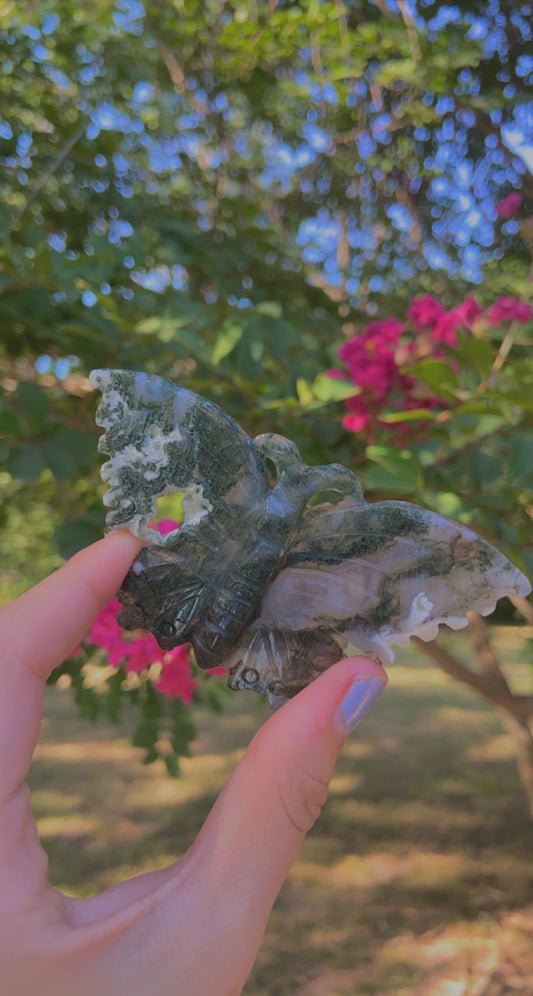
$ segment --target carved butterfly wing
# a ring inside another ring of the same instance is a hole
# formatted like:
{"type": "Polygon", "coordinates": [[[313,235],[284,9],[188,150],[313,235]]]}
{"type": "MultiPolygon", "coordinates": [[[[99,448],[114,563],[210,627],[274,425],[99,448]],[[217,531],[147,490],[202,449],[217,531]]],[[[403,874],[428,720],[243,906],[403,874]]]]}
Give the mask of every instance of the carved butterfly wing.
{"type": "Polygon", "coordinates": [[[473,609],[488,615],[502,595],[526,595],[530,589],[527,579],[502,554],[465,527],[405,502],[366,503],[348,496],[336,505],[321,505],[307,509],[284,566],[265,593],[259,614],[242,640],[231,680],[242,683],[239,687],[253,687],[242,678],[253,663],[250,651],[260,634],[270,633],[270,643],[277,648],[263,667],[268,671],[267,694],[275,694],[269,683],[280,680],[284,685],[283,695],[288,698],[311,680],[318,667],[321,671],[341,655],[348,644],[388,665],[394,660],[393,646],[406,646],[413,634],[427,641],[436,638],[440,622],[456,629],[467,625],[466,611],[473,609]],[[302,667],[302,653],[308,653],[309,678],[302,667]],[[313,639],[317,640],[317,654],[313,648],[313,639]]]}
{"type": "Polygon", "coordinates": [[[222,529],[265,493],[268,483],[263,457],[240,426],[216,405],[159,377],[127,371],[94,370],[90,375],[91,383],[102,392],[103,397],[96,414],[97,423],[106,430],[99,442],[99,450],[111,458],[102,466],[102,478],[111,485],[103,501],[110,509],[105,520],[110,528],[127,526],[134,533],[164,546],[170,541],[146,527],[156,510],[156,498],[166,493],[184,492],[183,506],[186,524],[194,526],[207,517],[222,529]]]}
{"type": "Polygon", "coordinates": [[[130,630],[141,627],[151,630],[165,650],[192,638],[212,600],[218,571],[224,563],[224,553],[240,542],[245,514],[265,495],[269,485],[262,454],[236,422],[214,404],[159,377],[127,371],[94,370],[90,382],[103,393],[96,415],[97,423],[106,430],[99,442],[99,450],[110,458],[102,467],[102,479],[111,485],[103,500],[110,509],[105,520],[110,528],[126,527],[142,538],[151,540],[155,545],[142,550],[129,572],[119,595],[124,607],[119,623],[130,630]],[[156,502],[159,495],[183,492],[184,527],[163,536],[147,525],[156,513],[156,502]]]}
{"type": "Polygon", "coordinates": [[[224,662],[229,671],[228,686],[233,689],[251,689],[267,697],[272,708],[276,708],[306,685],[342,656],[345,645],[334,631],[317,629],[296,631],[285,628],[275,628],[262,625],[263,619],[258,619],[245,632],[239,645],[224,662]]]}
{"type": "Polygon", "coordinates": [[[119,624],[126,629],[148,629],[155,635],[161,648],[168,650],[190,639],[190,634],[201,621],[208,592],[207,587],[201,579],[183,568],[180,557],[173,551],[156,546],[150,546],[143,549],[132,565],[119,594],[123,608],[118,617],[119,624]],[[183,632],[180,639],[176,640],[176,627],[182,625],[183,632]]]}

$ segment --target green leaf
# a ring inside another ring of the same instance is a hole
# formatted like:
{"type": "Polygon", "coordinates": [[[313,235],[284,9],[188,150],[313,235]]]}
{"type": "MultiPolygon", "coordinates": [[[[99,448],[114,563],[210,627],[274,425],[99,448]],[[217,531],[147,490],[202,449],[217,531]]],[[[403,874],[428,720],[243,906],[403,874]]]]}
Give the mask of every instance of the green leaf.
{"type": "Polygon", "coordinates": [[[53,540],[62,556],[68,559],[80,550],[102,538],[102,531],[100,527],[85,519],[73,519],[63,523],[54,531],[53,540]]]}
{"type": "Polygon", "coordinates": [[[378,466],[369,468],[365,476],[366,487],[372,490],[391,490],[403,493],[411,493],[417,489],[417,469],[410,452],[380,445],[372,445],[367,447],[366,456],[378,466]]]}
{"type": "Polygon", "coordinates": [[[466,457],[469,474],[474,489],[481,491],[488,488],[501,488],[502,484],[501,480],[503,473],[503,463],[501,458],[495,454],[488,453],[481,449],[478,449],[466,457]]]}
{"type": "Polygon", "coordinates": [[[15,392],[20,405],[32,428],[38,431],[43,429],[43,424],[47,419],[50,407],[50,403],[48,397],[45,392],[38,384],[28,381],[23,381],[19,383],[15,392]]]}
{"type": "Polygon", "coordinates": [[[488,436],[492,433],[496,433],[499,429],[508,427],[508,419],[500,415],[492,414],[484,414],[475,420],[475,435],[478,437],[488,436]]]}
{"type": "Polygon", "coordinates": [[[405,58],[403,59],[389,59],[383,62],[381,66],[376,70],[375,77],[377,83],[385,87],[391,86],[397,81],[402,81],[409,82],[413,81],[419,72],[419,68],[413,58],[405,58]]]}
{"type": "Polygon", "coordinates": [[[416,471],[408,466],[401,468],[401,472],[395,472],[379,466],[371,468],[365,475],[365,486],[367,490],[378,491],[385,490],[403,494],[416,492],[416,471]]]}
{"type": "Polygon", "coordinates": [[[21,431],[18,417],[15,411],[10,408],[6,407],[0,409],[0,433],[4,435],[20,437],[21,431]]]}
{"type": "Polygon", "coordinates": [[[485,379],[491,371],[494,361],[495,355],[493,346],[489,340],[482,338],[460,336],[456,350],[461,361],[468,366],[474,367],[481,379],[485,379]]]}
{"type": "Polygon", "coordinates": [[[296,386],[298,398],[301,407],[307,407],[315,401],[315,398],[311,384],[304,378],[299,377],[296,381],[296,386]]]}
{"type": "Polygon", "coordinates": [[[94,689],[85,687],[83,683],[83,676],[80,674],[80,680],[75,692],[75,700],[80,710],[81,715],[93,722],[98,718],[102,710],[102,705],[101,698],[94,689]]]}
{"type": "Polygon", "coordinates": [[[42,447],[37,444],[30,444],[26,445],[20,445],[10,451],[7,462],[7,470],[14,478],[28,484],[37,480],[47,465],[45,455],[42,447]]]}
{"type": "Polygon", "coordinates": [[[514,487],[518,487],[522,484],[529,483],[533,483],[533,437],[531,434],[519,433],[515,433],[510,440],[508,453],[509,455],[509,475],[510,481],[514,487]]]}
{"type": "MultiPolygon", "coordinates": [[[[531,382],[524,381],[522,384],[516,382],[513,389],[509,390],[495,391],[486,396],[497,405],[516,406],[523,408],[528,412],[533,412],[533,387],[531,382]]],[[[519,368],[521,374],[523,368],[522,363],[519,368]]]]}
{"type": "Polygon", "coordinates": [[[421,408],[419,409],[412,409],[401,412],[388,413],[379,415],[379,421],[389,424],[393,424],[418,420],[433,420],[435,417],[435,413],[427,409],[421,408]]]}
{"type": "Polygon", "coordinates": [[[72,454],[65,449],[56,445],[53,439],[49,438],[43,441],[43,453],[45,454],[47,465],[52,472],[56,481],[66,481],[71,477],[76,467],[76,461],[72,454]]]}
{"type": "Polygon", "coordinates": [[[176,778],[180,776],[180,771],[178,757],[174,754],[168,753],[164,755],[164,761],[168,774],[172,777],[176,778]]]}
{"type": "Polygon", "coordinates": [[[122,715],[122,686],[124,679],[124,673],[121,669],[117,669],[105,682],[105,693],[103,697],[107,716],[115,723],[119,723],[122,715]]]}
{"type": "Polygon", "coordinates": [[[235,323],[228,322],[223,327],[218,335],[213,348],[211,360],[214,365],[218,365],[220,361],[230,354],[241,339],[243,334],[243,327],[235,323]]]}
{"type": "Polygon", "coordinates": [[[341,401],[360,393],[360,389],[352,383],[347,381],[321,374],[316,377],[311,386],[312,393],[318,400],[326,403],[341,401]]]}
{"type": "MultiPolygon", "coordinates": [[[[46,451],[49,455],[51,450],[60,451],[70,459],[73,468],[93,465],[96,461],[96,436],[90,432],[72,428],[66,425],[58,425],[53,427],[46,441],[46,451]]],[[[66,462],[56,460],[55,466],[61,474],[61,467],[66,466],[66,462]]],[[[51,469],[55,472],[52,459],[51,469]]]]}
{"type": "Polygon", "coordinates": [[[255,311],[260,314],[266,315],[276,319],[281,318],[282,312],[282,305],[275,301],[263,301],[256,305],[255,311]]]}
{"type": "Polygon", "coordinates": [[[158,719],[162,716],[163,710],[160,696],[149,686],[147,686],[147,697],[142,706],[142,714],[148,719],[158,719]]]}
{"type": "Polygon", "coordinates": [[[288,410],[288,411],[298,409],[299,403],[297,399],[289,396],[290,397],[271,400],[258,398],[258,405],[263,409],[267,411],[288,410]]]}
{"type": "Polygon", "coordinates": [[[156,335],[161,330],[162,320],[160,316],[153,316],[137,323],[134,330],[137,334],[144,335],[156,335]]]}
{"type": "Polygon", "coordinates": [[[433,467],[438,456],[442,451],[442,443],[433,438],[426,439],[418,442],[410,448],[416,462],[422,467],[433,467]]]}
{"type": "Polygon", "coordinates": [[[132,739],[132,745],[145,748],[149,750],[153,749],[159,737],[159,728],[157,722],[151,719],[146,719],[139,724],[134,733],[132,739]]]}
{"type": "Polygon", "coordinates": [[[160,756],[158,751],[156,747],[150,747],[146,752],[142,760],[143,765],[147,766],[153,763],[158,760],[160,756]]]}
{"type": "Polygon", "coordinates": [[[445,394],[455,394],[457,386],[457,376],[454,370],[449,363],[441,359],[426,359],[407,370],[408,374],[424,382],[438,395],[445,394]]]}
{"type": "Polygon", "coordinates": [[[422,492],[421,495],[426,505],[432,508],[439,514],[445,517],[464,522],[470,522],[472,519],[472,512],[456,494],[452,492],[422,492]]]}
{"type": "Polygon", "coordinates": [[[495,407],[493,399],[487,396],[476,400],[468,401],[454,408],[452,413],[453,417],[458,417],[464,415],[475,415],[479,414],[483,415],[487,413],[490,409],[495,407]]]}
{"type": "Polygon", "coordinates": [[[265,341],[263,321],[260,317],[252,315],[247,321],[242,334],[233,348],[232,355],[232,366],[240,376],[251,382],[257,381],[263,372],[263,365],[265,349],[265,341]]]}

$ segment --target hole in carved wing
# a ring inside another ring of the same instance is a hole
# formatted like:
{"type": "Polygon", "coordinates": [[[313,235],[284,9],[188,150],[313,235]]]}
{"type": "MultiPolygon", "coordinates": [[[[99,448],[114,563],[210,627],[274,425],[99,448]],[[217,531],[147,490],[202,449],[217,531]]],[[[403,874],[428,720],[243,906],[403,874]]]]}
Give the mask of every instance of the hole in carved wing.
{"type": "Polygon", "coordinates": [[[307,507],[312,507],[323,504],[330,504],[334,505],[342,501],[345,495],[339,491],[333,490],[322,490],[317,492],[311,496],[307,503],[307,507]]]}
{"type": "Polygon", "coordinates": [[[150,521],[150,525],[163,535],[178,529],[184,520],[184,516],[182,506],[183,491],[168,494],[157,496],[155,513],[150,521]]]}
{"type": "Polygon", "coordinates": [[[268,457],[264,458],[265,467],[268,479],[269,486],[272,487],[277,483],[278,477],[278,473],[277,468],[273,460],[268,457]]]}

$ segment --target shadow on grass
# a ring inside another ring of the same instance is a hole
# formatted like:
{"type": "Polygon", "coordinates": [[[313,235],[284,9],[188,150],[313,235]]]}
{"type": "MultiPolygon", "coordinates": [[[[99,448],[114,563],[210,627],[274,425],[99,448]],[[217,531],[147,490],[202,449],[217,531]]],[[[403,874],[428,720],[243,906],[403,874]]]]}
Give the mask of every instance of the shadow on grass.
{"type": "MultiPolygon", "coordinates": [[[[275,906],[261,953],[246,989],[247,996],[329,996],[347,994],[415,993],[426,969],[399,957],[380,964],[381,953],[401,937],[497,922],[508,910],[519,910],[533,899],[533,836],[510,745],[496,714],[469,690],[450,681],[413,653],[392,671],[388,691],[346,744],[338,763],[329,798],[320,819],[306,841],[275,906]]],[[[129,746],[122,729],[84,723],[76,716],[67,693],[48,690],[42,744],[31,774],[35,814],[50,858],[52,881],[73,894],[89,894],[133,874],[166,864],[187,849],[251,736],[267,715],[251,696],[234,696],[224,716],[201,715],[193,757],[184,760],[182,779],[171,781],[158,765],[143,769],[138,752],[129,746]]],[[[528,671],[517,665],[517,679],[527,685],[528,671]]]]}

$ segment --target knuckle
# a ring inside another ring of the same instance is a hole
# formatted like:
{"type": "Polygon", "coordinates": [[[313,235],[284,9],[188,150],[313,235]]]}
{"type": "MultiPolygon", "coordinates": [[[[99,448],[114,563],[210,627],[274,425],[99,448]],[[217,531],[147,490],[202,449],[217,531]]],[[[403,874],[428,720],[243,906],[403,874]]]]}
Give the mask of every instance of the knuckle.
{"type": "Polygon", "coordinates": [[[315,823],[327,798],[330,781],[313,772],[301,769],[292,776],[285,777],[280,784],[280,794],[282,806],[291,825],[301,834],[307,833],[315,823]]]}

